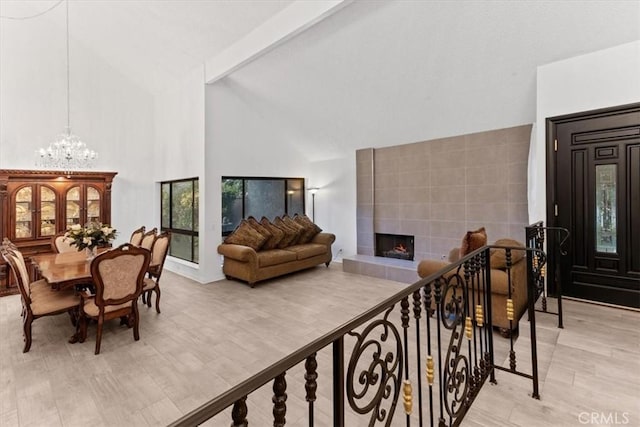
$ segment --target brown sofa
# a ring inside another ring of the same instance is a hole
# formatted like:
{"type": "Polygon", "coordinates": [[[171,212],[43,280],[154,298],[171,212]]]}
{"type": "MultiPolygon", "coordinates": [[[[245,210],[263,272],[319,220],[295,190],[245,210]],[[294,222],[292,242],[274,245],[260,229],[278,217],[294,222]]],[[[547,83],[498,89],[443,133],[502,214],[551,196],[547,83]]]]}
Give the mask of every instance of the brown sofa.
{"type": "MultiPolygon", "coordinates": [[[[510,272],[511,280],[511,296],[514,308],[514,319],[511,325],[507,317],[506,307],[508,296],[509,273],[506,272],[505,249],[492,249],[490,262],[491,268],[491,287],[492,325],[500,330],[504,337],[517,330],[519,320],[527,308],[527,280],[525,251],[512,250],[512,267],[510,272]]],[[[418,273],[421,278],[429,276],[446,267],[449,263],[445,261],[423,260],[418,264],[418,273]]],[[[523,247],[522,243],[509,239],[500,239],[494,243],[500,246],[523,247]]],[[[455,261],[457,249],[451,252],[450,257],[451,262],[455,261]]],[[[484,293],[479,291],[480,295],[476,295],[476,301],[484,299],[484,293]]],[[[444,276],[455,274],[456,269],[444,276]]]]}
{"type": "Polygon", "coordinates": [[[218,252],[224,256],[223,272],[227,278],[235,278],[245,281],[253,287],[256,282],[312,267],[323,263],[328,266],[332,259],[331,245],[335,240],[335,234],[321,232],[313,237],[311,241],[307,243],[293,245],[281,249],[277,248],[257,251],[248,246],[224,243],[218,246],[218,252]]]}
{"type": "Polygon", "coordinates": [[[332,258],[331,245],[336,238],[333,234],[325,233],[305,215],[297,214],[292,218],[287,215],[276,217],[272,221],[264,217],[259,221],[252,217],[243,220],[218,248],[218,252],[224,256],[223,271],[227,278],[236,278],[246,281],[253,287],[256,282],[318,265],[324,263],[328,266],[332,258]]]}

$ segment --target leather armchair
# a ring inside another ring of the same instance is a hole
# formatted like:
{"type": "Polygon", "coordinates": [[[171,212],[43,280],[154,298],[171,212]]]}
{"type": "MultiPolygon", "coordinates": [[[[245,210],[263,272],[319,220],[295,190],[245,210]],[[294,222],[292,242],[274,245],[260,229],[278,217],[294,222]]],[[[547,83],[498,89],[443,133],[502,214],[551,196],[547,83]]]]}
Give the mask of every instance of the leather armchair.
{"type": "MultiPolygon", "coordinates": [[[[492,323],[495,328],[499,328],[503,336],[508,336],[517,330],[519,320],[526,310],[527,306],[527,279],[525,251],[517,250],[511,250],[512,265],[510,270],[506,268],[505,249],[492,249],[490,262],[492,318],[492,323]],[[511,290],[511,298],[513,302],[514,319],[511,323],[507,317],[507,300],[509,296],[509,286],[511,290]]],[[[446,267],[449,263],[448,261],[424,260],[418,264],[418,274],[422,279],[433,274],[446,267]]],[[[495,242],[496,246],[524,247],[521,243],[510,239],[501,239],[495,242]]],[[[450,263],[457,260],[455,256],[458,252],[457,248],[450,252],[450,263]]],[[[484,294],[481,289],[476,297],[476,301],[484,299],[484,294]]],[[[445,277],[455,274],[455,270],[446,274],[445,277]]]]}

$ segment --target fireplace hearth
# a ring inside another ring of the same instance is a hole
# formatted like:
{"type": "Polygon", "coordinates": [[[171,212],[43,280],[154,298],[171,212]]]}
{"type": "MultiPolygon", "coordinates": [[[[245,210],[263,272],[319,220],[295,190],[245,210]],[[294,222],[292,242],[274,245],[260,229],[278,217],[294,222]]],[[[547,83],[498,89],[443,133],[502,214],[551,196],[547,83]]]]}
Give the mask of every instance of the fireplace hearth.
{"type": "Polygon", "coordinates": [[[414,236],[406,235],[389,234],[375,233],[375,255],[377,256],[407,260],[414,260],[414,236]]]}

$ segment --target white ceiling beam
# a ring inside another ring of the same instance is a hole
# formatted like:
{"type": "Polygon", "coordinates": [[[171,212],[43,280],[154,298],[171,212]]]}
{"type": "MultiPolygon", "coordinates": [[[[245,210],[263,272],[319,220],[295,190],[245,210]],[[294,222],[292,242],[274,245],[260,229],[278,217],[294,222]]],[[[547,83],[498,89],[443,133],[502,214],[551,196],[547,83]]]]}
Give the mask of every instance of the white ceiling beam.
{"type": "Polygon", "coordinates": [[[206,83],[210,84],[219,80],[293,37],[338,11],[353,0],[317,0],[311,1],[297,0],[222,52],[206,61],[205,66],[205,73],[206,83]]]}

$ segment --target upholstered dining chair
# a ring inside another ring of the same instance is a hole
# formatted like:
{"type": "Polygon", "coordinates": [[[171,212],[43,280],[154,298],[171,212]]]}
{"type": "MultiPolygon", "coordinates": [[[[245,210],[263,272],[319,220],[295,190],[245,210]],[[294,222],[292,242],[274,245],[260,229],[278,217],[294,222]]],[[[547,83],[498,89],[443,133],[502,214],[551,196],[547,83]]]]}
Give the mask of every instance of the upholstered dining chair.
{"type": "MultiPolygon", "coordinates": [[[[2,246],[0,250],[2,249],[9,250],[13,251],[20,260],[20,262],[27,266],[21,251],[19,249],[15,244],[5,237],[2,242],[2,246]]],[[[48,283],[40,281],[32,281],[33,276],[30,272],[28,266],[27,269],[27,278],[26,282],[30,288],[34,288],[44,286],[49,287],[48,283]]],[[[15,270],[11,264],[12,263],[7,263],[8,268],[13,272],[12,276],[15,278],[19,271],[15,270]]],[[[5,275],[9,276],[8,271],[5,275]]]]}
{"type": "MultiPolygon", "coordinates": [[[[0,249],[11,249],[15,251],[18,251],[18,247],[6,237],[4,237],[1,244],[0,249]]],[[[8,270],[5,273],[7,284],[9,287],[10,277],[14,275],[10,274],[8,270]]],[[[7,269],[11,269],[12,270],[11,264],[7,262],[7,269]]]]}
{"type": "Polygon", "coordinates": [[[139,319],[137,301],[142,292],[144,278],[150,262],[150,252],[127,243],[99,255],[91,262],[91,272],[95,287],[95,295],[90,297],[82,296],[82,301],[80,305],[79,341],[83,343],[87,335],[87,324],[89,319],[97,319],[97,330],[95,351],[96,355],[100,353],[101,341],[104,321],[119,318],[126,318],[128,326],[133,326],[134,340],[139,340],[139,319]]]}
{"type": "Polygon", "coordinates": [[[17,246],[6,237],[4,237],[2,241],[2,245],[3,247],[15,250],[19,249],[17,247],[17,246]]]}
{"type": "Polygon", "coordinates": [[[72,240],[70,239],[65,240],[64,236],[66,232],[61,232],[51,237],[51,244],[52,250],[56,253],[60,253],[73,252],[78,251],[77,247],[71,245],[72,240]]]}
{"type": "Polygon", "coordinates": [[[130,238],[130,242],[129,243],[135,246],[140,246],[141,242],[142,242],[143,236],[145,233],[145,226],[143,226],[138,229],[133,231],[130,238]]]}
{"type": "Polygon", "coordinates": [[[154,242],[157,234],[157,228],[154,227],[154,228],[144,234],[141,241],[139,246],[151,251],[154,242]]]}
{"type": "Polygon", "coordinates": [[[22,307],[24,347],[23,353],[29,352],[32,342],[32,322],[41,317],[61,314],[67,312],[71,317],[71,322],[75,326],[78,313],[80,298],[72,289],[53,291],[44,278],[35,282],[30,282],[29,277],[24,259],[20,251],[12,249],[4,243],[0,249],[2,256],[10,266],[21,295],[22,307]]]}
{"type": "Polygon", "coordinates": [[[153,244],[151,254],[151,259],[148,271],[148,277],[144,279],[143,294],[143,302],[146,302],[147,306],[151,308],[151,298],[152,292],[156,292],[156,300],[155,305],[157,313],[160,313],[159,302],[161,294],[159,283],[163,268],[170,244],[171,236],[170,232],[163,232],[157,236],[153,244]]]}

